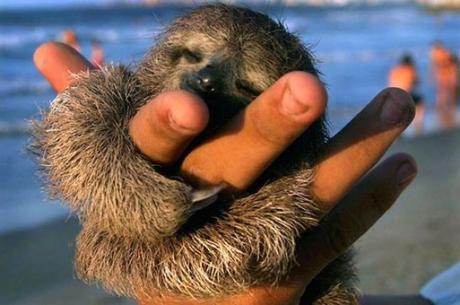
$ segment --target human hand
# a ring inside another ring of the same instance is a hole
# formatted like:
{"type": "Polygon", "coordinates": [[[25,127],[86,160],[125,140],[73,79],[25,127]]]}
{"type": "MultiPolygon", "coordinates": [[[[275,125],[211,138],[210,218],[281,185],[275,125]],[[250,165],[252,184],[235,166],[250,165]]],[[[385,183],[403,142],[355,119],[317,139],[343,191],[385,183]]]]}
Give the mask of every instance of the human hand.
{"type": "MultiPolygon", "coordinates": [[[[409,123],[414,112],[408,95],[396,88],[381,93],[341,132],[329,142],[324,158],[316,165],[316,178],[313,192],[323,206],[324,214],[333,209],[321,226],[303,237],[299,249],[299,267],[293,274],[291,280],[277,287],[257,287],[244,294],[227,299],[199,301],[164,296],[156,300],[141,300],[141,304],[211,304],[297,304],[308,284],[320,270],[341,253],[372,225],[394,201],[401,191],[415,177],[415,162],[407,155],[397,155],[387,160],[374,170],[348,193],[355,183],[377,162],[388,147],[409,123]],[[316,252],[307,251],[314,248],[316,252]]],[[[235,189],[242,190],[249,186],[274,159],[324,111],[326,100],[326,93],[320,82],[310,74],[295,72],[283,77],[257,99],[210,142],[206,142],[189,153],[182,164],[182,171],[200,179],[205,183],[218,183],[224,181],[235,189]],[[285,107],[298,107],[295,115],[286,115],[285,107]],[[296,98],[292,99],[284,97],[286,86],[296,98]],[[232,167],[225,166],[230,158],[233,163],[232,167]],[[247,159],[249,149],[254,159],[247,159]]],[[[157,162],[169,165],[175,162],[193,138],[203,130],[208,120],[208,112],[200,98],[184,91],[177,91],[163,94],[142,107],[130,124],[130,133],[134,141],[143,153],[157,162]],[[153,147],[152,143],[162,143],[153,147]]],[[[35,64],[58,92],[64,89],[71,80],[69,72],[76,73],[93,67],[73,50],[62,44],[49,43],[39,47],[34,56],[35,64]]]]}

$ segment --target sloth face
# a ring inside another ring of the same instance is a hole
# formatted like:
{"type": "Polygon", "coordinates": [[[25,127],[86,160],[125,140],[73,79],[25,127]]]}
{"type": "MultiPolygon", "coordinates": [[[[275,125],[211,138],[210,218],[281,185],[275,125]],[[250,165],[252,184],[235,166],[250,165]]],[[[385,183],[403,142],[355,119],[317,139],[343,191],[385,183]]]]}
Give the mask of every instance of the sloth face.
{"type": "MultiPolygon", "coordinates": [[[[259,95],[264,88],[260,88],[252,78],[244,72],[245,62],[245,58],[232,50],[230,46],[224,44],[211,47],[209,46],[205,47],[199,43],[196,37],[180,46],[175,46],[171,51],[170,59],[176,71],[180,74],[178,78],[179,82],[178,86],[182,89],[190,90],[202,95],[209,95],[214,94],[235,96],[247,101],[247,102],[259,95]]],[[[199,41],[204,37],[200,37],[199,41]]]]}
{"type": "Polygon", "coordinates": [[[288,32],[284,26],[265,15],[237,7],[207,6],[178,18],[157,37],[157,43],[138,68],[137,74],[142,86],[151,97],[166,91],[182,89],[196,93],[205,101],[210,111],[209,129],[213,130],[232,117],[287,72],[298,70],[310,72],[316,74],[312,59],[308,51],[296,37],[288,32]]]}
{"type": "Polygon", "coordinates": [[[252,67],[241,51],[241,44],[238,50],[227,40],[217,40],[203,33],[182,34],[182,37],[190,37],[179,44],[169,45],[167,53],[169,57],[166,61],[169,67],[169,77],[165,83],[167,90],[176,89],[188,90],[198,95],[204,100],[208,107],[211,115],[208,130],[212,131],[238,112],[253,100],[264,90],[269,87],[259,83],[254,76],[267,74],[263,71],[250,71],[252,67]]]}

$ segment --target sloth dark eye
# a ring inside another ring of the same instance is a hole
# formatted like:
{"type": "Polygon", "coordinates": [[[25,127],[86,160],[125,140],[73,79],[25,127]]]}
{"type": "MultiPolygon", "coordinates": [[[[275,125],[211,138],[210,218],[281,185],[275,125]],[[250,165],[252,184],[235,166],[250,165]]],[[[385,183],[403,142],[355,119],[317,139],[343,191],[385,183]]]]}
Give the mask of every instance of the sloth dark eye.
{"type": "Polygon", "coordinates": [[[244,80],[237,80],[235,83],[236,88],[242,93],[245,95],[256,96],[257,96],[261,93],[253,87],[250,83],[244,80]]]}
{"type": "Polygon", "coordinates": [[[199,52],[188,50],[190,49],[184,48],[182,51],[182,57],[189,63],[197,63],[201,62],[202,58],[202,56],[199,52]]]}

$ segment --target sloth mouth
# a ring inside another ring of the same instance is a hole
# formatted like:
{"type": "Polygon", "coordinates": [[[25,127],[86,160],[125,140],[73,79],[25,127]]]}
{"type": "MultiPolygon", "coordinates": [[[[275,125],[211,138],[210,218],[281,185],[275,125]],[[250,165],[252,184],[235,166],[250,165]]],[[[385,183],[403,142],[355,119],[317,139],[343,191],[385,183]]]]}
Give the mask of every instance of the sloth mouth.
{"type": "Polygon", "coordinates": [[[208,108],[209,112],[209,122],[207,127],[204,132],[207,136],[215,132],[227,123],[236,115],[243,109],[248,102],[243,98],[236,95],[231,94],[224,92],[205,92],[194,90],[191,91],[198,95],[205,103],[208,108]]]}

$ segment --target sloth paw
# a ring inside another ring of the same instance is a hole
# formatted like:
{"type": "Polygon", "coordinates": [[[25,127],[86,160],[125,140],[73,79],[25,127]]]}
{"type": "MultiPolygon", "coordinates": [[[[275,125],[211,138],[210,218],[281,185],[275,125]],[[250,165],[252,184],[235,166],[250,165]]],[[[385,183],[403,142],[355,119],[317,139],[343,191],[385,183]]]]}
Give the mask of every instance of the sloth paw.
{"type": "Polygon", "coordinates": [[[193,212],[193,202],[191,188],[179,179],[170,178],[159,173],[160,166],[153,163],[140,153],[131,141],[128,131],[129,120],[149,97],[141,90],[137,80],[127,68],[119,66],[80,74],[72,84],[53,101],[49,112],[44,114],[42,120],[34,124],[35,142],[32,149],[38,154],[38,160],[44,173],[52,196],[63,200],[77,213],[83,222],[89,219],[103,229],[120,235],[154,240],[174,234],[193,212]]]}

